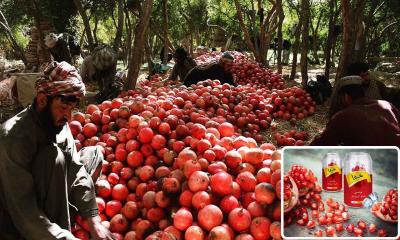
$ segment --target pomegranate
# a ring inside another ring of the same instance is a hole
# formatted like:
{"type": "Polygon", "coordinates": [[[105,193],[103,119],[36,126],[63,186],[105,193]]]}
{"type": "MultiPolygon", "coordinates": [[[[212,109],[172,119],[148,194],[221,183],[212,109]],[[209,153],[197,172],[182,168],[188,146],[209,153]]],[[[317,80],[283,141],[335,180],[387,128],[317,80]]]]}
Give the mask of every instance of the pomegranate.
{"type": "Polygon", "coordinates": [[[276,196],[275,190],[274,189],[271,184],[267,183],[261,183],[257,185],[255,189],[255,197],[258,202],[267,204],[271,204],[274,200],[276,196]]]}
{"type": "Polygon", "coordinates": [[[189,189],[193,192],[202,191],[206,190],[209,184],[209,178],[205,172],[199,171],[195,171],[195,172],[191,174],[188,181],[188,185],[189,189]]]}
{"type": "Polygon", "coordinates": [[[139,214],[139,209],[135,201],[129,201],[125,203],[125,204],[121,210],[121,212],[128,220],[132,220],[136,218],[139,214]]]}
{"type": "Polygon", "coordinates": [[[110,231],[119,233],[124,234],[128,229],[128,220],[121,214],[115,214],[117,215],[113,216],[110,222],[110,231]]]}
{"type": "Polygon", "coordinates": [[[232,176],[225,172],[219,172],[215,174],[210,178],[210,184],[212,192],[217,194],[221,196],[224,196],[230,194],[232,191],[232,176]]]}
{"type": "Polygon", "coordinates": [[[236,231],[239,232],[247,230],[250,227],[251,223],[251,216],[249,212],[245,209],[241,208],[235,208],[229,213],[228,218],[228,222],[231,227],[236,231]]]}
{"type": "Polygon", "coordinates": [[[190,226],[186,231],[184,236],[185,238],[185,240],[204,240],[205,238],[205,232],[198,226],[190,226]]]}
{"type": "Polygon", "coordinates": [[[383,220],[389,222],[397,222],[398,220],[398,213],[397,215],[398,207],[398,190],[396,189],[390,189],[386,194],[382,201],[383,202],[376,203],[372,206],[371,210],[372,214],[373,214],[383,220]]]}
{"type": "Polygon", "coordinates": [[[220,206],[221,208],[224,213],[229,213],[234,209],[239,207],[239,202],[237,198],[232,195],[228,195],[221,199],[220,206]]]}
{"type": "Polygon", "coordinates": [[[264,217],[257,217],[253,219],[251,223],[250,231],[252,235],[256,240],[267,239],[270,237],[270,228],[271,222],[268,218],[264,217]]]}
{"type": "Polygon", "coordinates": [[[240,185],[241,189],[242,190],[246,192],[250,192],[254,191],[257,181],[253,174],[247,171],[246,171],[239,174],[238,175],[236,179],[236,182],[240,185]]]}
{"type": "Polygon", "coordinates": [[[198,217],[197,217],[199,225],[206,230],[209,231],[213,228],[220,225],[222,222],[223,218],[223,214],[222,212],[217,206],[213,205],[207,205],[198,212],[198,217]]]}
{"type": "Polygon", "coordinates": [[[208,240],[230,240],[232,239],[230,235],[228,230],[225,227],[221,226],[217,226],[213,228],[212,228],[209,234],[208,240]]]}
{"type": "MultiPolygon", "coordinates": [[[[285,175],[284,178],[284,188],[283,192],[284,202],[284,212],[286,213],[292,210],[294,206],[296,206],[299,197],[297,196],[299,195],[296,183],[294,181],[290,176],[285,175]]],[[[280,192],[277,191],[278,195],[280,195],[280,192]]]]}
{"type": "Polygon", "coordinates": [[[180,208],[175,214],[173,217],[174,227],[181,231],[185,231],[187,228],[191,226],[193,221],[193,217],[191,213],[188,209],[184,208],[180,208]]]}

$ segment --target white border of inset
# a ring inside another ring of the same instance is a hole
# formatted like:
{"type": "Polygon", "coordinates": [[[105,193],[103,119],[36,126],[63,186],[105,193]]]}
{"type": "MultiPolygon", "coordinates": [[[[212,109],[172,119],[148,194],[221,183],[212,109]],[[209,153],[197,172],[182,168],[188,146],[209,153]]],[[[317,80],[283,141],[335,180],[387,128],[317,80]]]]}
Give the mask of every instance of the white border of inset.
{"type": "MultiPolygon", "coordinates": [[[[281,178],[281,196],[283,196],[283,192],[284,188],[283,183],[283,177],[285,172],[284,169],[284,151],[287,149],[294,149],[298,150],[305,149],[378,149],[397,150],[398,155],[397,160],[398,160],[397,164],[398,172],[397,184],[397,188],[400,189],[400,162],[399,164],[400,158],[400,148],[393,146],[287,146],[282,149],[281,178]]],[[[337,237],[339,236],[330,237],[324,236],[326,237],[286,237],[284,234],[284,204],[281,200],[281,235],[283,239],[294,239],[299,240],[303,239],[307,240],[311,239],[315,240],[320,239],[353,239],[357,240],[362,239],[392,239],[397,240],[400,235],[400,222],[398,222],[398,228],[396,237],[378,237],[380,238],[374,237],[337,237]]],[[[398,211],[399,214],[399,208],[398,211]]]]}

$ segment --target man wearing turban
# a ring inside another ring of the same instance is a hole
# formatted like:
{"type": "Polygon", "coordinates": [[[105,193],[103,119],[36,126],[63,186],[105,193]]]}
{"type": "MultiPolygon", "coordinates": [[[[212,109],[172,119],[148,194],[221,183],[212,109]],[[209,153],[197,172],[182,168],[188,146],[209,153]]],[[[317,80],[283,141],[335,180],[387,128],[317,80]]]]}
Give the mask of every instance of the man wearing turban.
{"type": "Polygon", "coordinates": [[[89,147],[77,152],[72,134],[67,123],[71,117],[71,112],[85,93],[85,87],[75,68],[66,62],[52,62],[36,82],[37,95],[32,104],[0,126],[0,239],[5,240],[14,239],[56,239],[77,240],[71,232],[72,221],[77,213],[87,220],[89,225],[92,239],[113,239],[112,235],[101,223],[96,202],[94,182],[98,176],[90,175],[94,172],[98,174],[103,158],[100,147],[89,147]]]}

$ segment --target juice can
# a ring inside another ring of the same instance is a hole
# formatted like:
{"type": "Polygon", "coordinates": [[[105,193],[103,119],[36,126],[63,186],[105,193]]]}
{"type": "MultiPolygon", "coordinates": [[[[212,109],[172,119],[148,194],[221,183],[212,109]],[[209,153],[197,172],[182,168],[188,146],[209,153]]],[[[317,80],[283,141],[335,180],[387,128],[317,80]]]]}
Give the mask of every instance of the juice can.
{"type": "Polygon", "coordinates": [[[363,203],[364,199],[368,197],[372,192],[372,160],[369,154],[364,152],[352,152],[346,155],[344,166],[344,203],[351,207],[363,207],[363,203]]]}
{"type": "Polygon", "coordinates": [[[343,177],[342,166],[341,160],[339,154],[335,153],[327,153],[324,158],[323,160],[322,169],[322,188],[326,191],[328,191],[333,192],[342,190],[342,181],[343,177]]]}

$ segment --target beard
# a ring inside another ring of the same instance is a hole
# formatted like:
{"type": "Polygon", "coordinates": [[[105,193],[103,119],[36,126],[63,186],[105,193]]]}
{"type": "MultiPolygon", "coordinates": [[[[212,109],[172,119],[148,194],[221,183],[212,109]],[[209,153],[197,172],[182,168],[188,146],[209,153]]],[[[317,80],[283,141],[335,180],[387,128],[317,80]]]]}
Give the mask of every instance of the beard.
{"type": "Polygon", "coordinates": [[[52,103],[48,103],[44,109],[43,110],[43,111],[38,114],[39,116],[40,121],[42,122],[45,127],[46,132],[51,136],[54,136],[61,132],[62,128],[63,130],[64,125],[60,126],[56,126],[55,123],[55,118],[54,118],[50,108],[50,104],[52,103]]]}

